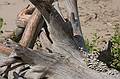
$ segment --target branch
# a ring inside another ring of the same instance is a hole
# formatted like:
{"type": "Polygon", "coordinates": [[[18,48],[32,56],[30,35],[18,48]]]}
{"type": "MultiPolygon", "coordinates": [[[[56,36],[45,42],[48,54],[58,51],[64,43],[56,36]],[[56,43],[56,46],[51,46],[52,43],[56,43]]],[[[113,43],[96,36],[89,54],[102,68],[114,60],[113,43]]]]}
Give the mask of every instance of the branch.
{"type": "MultiPolygon", "coordinates": [[[[43,19],[39,11],[36,9],[33,13],[30,20],[28,23],[21,39],[20,42],[19,42],[21,45],[25,47],[31,47],[32,49],[33,46],[35,41],[36,40],[37,36],[35,36],[36,35],[35,33],[36,33],[36,31],[38,32],[37,29],[38,27],[41,27],[41,26],[39,26],[41,24],[42,25],[43,24],[43,19]],[[34,39],[34,42],[33,42],[33,39],[34,39]],[[35,37],[34,36],[35,36],[35,37]],[[32,45],[31,45],[32,44],[32,45]]],[[[39,29],[40,30],[40,29],[39,29]]]]}

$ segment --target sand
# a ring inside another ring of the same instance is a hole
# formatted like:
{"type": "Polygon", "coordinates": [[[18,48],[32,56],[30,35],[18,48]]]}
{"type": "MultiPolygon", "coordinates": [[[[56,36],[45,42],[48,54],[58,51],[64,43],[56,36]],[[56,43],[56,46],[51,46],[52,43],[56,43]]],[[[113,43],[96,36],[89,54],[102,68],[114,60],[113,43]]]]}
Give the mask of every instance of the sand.
{"type": "Polygon", "coordinates": [[[1,16],[4,20],[6,24],[4,28],[6,31],[13,31],[15,29],[16,25],[16,17],[18,13],[19,11],[20,13],[20,10],[24,8],[26,6],[28,6],[26,5],[30,3],[26,0],[0,0],[0,18],[1,16]]]}

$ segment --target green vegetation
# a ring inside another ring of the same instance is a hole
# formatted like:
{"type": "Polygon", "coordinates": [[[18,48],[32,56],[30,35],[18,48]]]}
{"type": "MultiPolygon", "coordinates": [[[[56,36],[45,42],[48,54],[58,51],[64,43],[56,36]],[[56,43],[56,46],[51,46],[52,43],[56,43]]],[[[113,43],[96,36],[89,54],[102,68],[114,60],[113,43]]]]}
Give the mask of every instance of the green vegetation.
{"type": "MultiPolygon", "coordinates": [[[[111,50],[110,56],[111,54],[110,59],[111,60],[106,62],[109,63],[109,66],[116,69],[120,71],[120,27],[119,26],[115,26],[115,32],[110,41],[111,41],[112,45],[111,50]]],[[[87,49],[89,53],[94,53],[92,52],[97,51],[98,53],[99,50],[97,48],[99,38],[97,34],[95,33],[93,36],[92,41],[91,43],[88,39],[86,40],[85,41],[85,46],[87,49]]]]}
{"type": "Polygon", "coordinates": [[[116,27],[115,29],[115,33],[112,37],[111,42],[112,42],[111,55],[112,56],[111,67],[112,67],[120,71],[120,27],[116,27]]]}
{"type": "Polygon", "coordinates": [[[94,33],[92,39],[91,43],[88,39],[86,40],[85,41],[85,47],[88,51],[89,53],[93,53],[95,51],[99,51],[97,48],[98,40],[100,37],[96,34],[98,33],[94,33]]]}
{"type": "Polygon", "coordinates": [[[15,33],[15,31],[12,36],[11,35],[10,39],[18,43],[20,40],[21,39],[17,37],[15,33]]]}
{"type": "Polygon", "coordinates": [[[1,30],[1,29],[4,23],[3,18],[0,17],[0,32],[1,30]]]}
{"type": "Polygon", "coordinates": [[[18,26],[11,37],[10,37],[13,41],[18,42],[19,42],[21,38],[24,31],[24,28],[19,28],[18,26]]]}
{"type": "MultiPolygon", "coordinates": [[[[112,35],[110,42],[111,40],[112,45],[111,50],[111,54],[109,55],[111,55],[110,59],[111,60],[106,62],[109,63],[109,66],[116,69],[120,71],[120,27],[116,26],[115,28],[115,32],[113,36],[112,35]]],[[[93,53],[94,51],[98,52],[99,50],[97,47],[98,41],[100,37],[95,33],[93,36],[91,43],[88,39],[86,40],[85,41],[85,46],[89,53],[93,53]]]]}
{"type": "Polygon", "coordinates": [[[0,34],[3,33],[2,29],[3,25],[5,25],[6,24],[3,19],[3,18],[0,17],[0,34]]]}

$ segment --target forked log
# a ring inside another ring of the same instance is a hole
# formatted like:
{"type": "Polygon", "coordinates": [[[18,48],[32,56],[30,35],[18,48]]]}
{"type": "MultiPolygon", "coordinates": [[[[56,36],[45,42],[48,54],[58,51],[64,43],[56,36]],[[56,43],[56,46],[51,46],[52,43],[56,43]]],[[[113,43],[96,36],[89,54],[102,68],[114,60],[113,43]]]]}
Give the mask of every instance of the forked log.
{"type": "MultiPolygon", "coordinates": [[[[85,65],[82,61],[82,56],[80,56],[80,52],[76,49],[76,45],[74,40],[73,39],[73,34],[71,25],[67,22],[64,21],[61,16],[57,11],[52,5],[52,0],[43,0],[45,1],[39,0],[30,0],[41,13],[44,17],[45,21],[46,21],[48,26],[48,30],[50,31],[50,35],[53,42],[50,49],[51,49],[53,53],[60,53],[64,57],[63,60],[58,60],[60,61],[56,64],[50,66],[46,68],[48,72],[46,76],[47,77],[50,79],[52,78],[53,79],[108,79],[106,78],[113,79],[111,78],[116,79],[118,78],[109,77],[108,75],[99,73],[88,68],[85,65]],[[49,73],[50,72],[52,73],[49,73]]],[[[30,55],[26,55],[22,56],[24,54],[22,54],[17,56],[21,56],[24,58],[23,60],[25,60],[25,57],[30,55]]],[[[30,57],[30,60],[27,60],[28,63],[29,61],[34,59],[31,59],[37,56],[31,55],[33,56],[32,58],[30,57]]],[[[49,58],[48,58],[46,62],[49,61],[49,58]]],[[[30,52],[29,54],[33,52],[28,51],[30,52]]],[[[47,49],[43,49],[44,51],[47,49]]],[[[39,63],[42,63],[40,62],[36,61],[39,63]]],[[[41,49],[40,51],[42,51],[41,49]]],[[[60,59],[62,59],[61,57],[60,59]]],[[[49,49],[49,46],[48,47],[49,49]]]]}
{"type": "MultiPolygon", "coordinates": [[[[108,75],[104,73],[100,73],[96,71],[92,70],[88,68],[87,67],[82,59],[83,59],[82,54],[77,48],[77,46],[73,38],[74,37],[73,32],[72,26],[70,22],[70,21],[65,22],[57,10],[52,6],[53,0],[30,0],[34,5],[41,13],[41,14],[44,18],[44,19],[47,24],[49,33],[50,31],[50,37],[53,42],[51,46],[46,46],[47,49],[39,49],[39,51],[35,51],[31,49],[24,47],[23,47],[19,45],[15,45],[14,50],[12,56],[8,57],[11,59],[11,58],[15,58],[21,60],[22,63],[28,64],[32,66],[30,70],[28,70],[25,74],[25,78],[32,79],[119,79],[120,75],[116,77],[108,75]]],[[[45,42],[47,41],[42,41],[45,42]]],[[[12,63],[11,61],[10,63],[12,63]]]]}

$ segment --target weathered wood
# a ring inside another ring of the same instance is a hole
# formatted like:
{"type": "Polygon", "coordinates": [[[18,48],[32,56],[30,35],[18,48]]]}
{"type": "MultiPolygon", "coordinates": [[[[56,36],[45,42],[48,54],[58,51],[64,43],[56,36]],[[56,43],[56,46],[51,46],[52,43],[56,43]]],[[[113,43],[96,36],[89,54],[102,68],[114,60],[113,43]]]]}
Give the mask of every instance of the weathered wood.
{"type": "Polygon", "coordinates": [[[39,21],[37,27],[33,36],[33,38],[31,38],[31,40],[28,46],[30,47],[28,48],[33,48],[38,37],[39,37],[41,30],[42,29],[44,24],[44,20],[41,14],[41,17],[37,20],[39,21]]]}
{"type": "Polygon", "coordinates": [[[49,73],[47,74],[50,79],[52,78],[53,79],[91,79],[89,78],[96,79],[105,79],[110,78],[110,79],[113,77],[108,77],[110,76],[104,74],[98,73],[95,71],[88,69],[82,62],[82,58],[79,54],[79,51],[75,49],[76,45],[74,40],[73,39],[72,29],[70,24],[69,23],[64,21],[61,16],[54,7],[51,6],[51,3],[48,2],[51,0],[43,0],[45,1],[39,0],[30,0],[41,13],[43,15],[46,22],[48,26],[49,32],[50,30],[50,35],[53,42],[52,46],[51,47],[51,48],[53,52],[62,54],[64,57],[64,58],[65,61],[61,61],[63,63],[55,64],[53,67],[53,65],[49,67],[48,66],[48,71],[52,72],[51,73],[49,76],[49,73]],[[67,62],[65,62],[67,60],[69,61],[67,62]],[[66,28],[68,29],[65,29],[66,28]]]}
{"type": "Polygon", "coordinates": [[[19,62],[20,62],[31,65],[35,65],[39,64],[44,66],[48,66],[54,64],[58,62],[60,62],[62,55],[60,54],[55,53],[51,53],[48,51],[44,49],[41,49],[39,53],[39,51],[32,50],[28,48],[24,47],[23,47],[20,45],[15,44],[17,45],[13,46],[13,49],[10,56],[8,56],[10,57],[2,60],[1,59],[0,66],[1,67],[13,64],[19,62]]]}
{"type": "Polygon", "coordinates": [[[15,41],[18,42],[20,41],[18,40],[20,40],[26,26],[32,14],[35,9],[36,8],[29,5],[27,6],[18,13],[17,18],[16,25],[16,29],[12,31],[3,31],[5,32],[1,34],[0,38],[0,42],[4,42],[6,38],[7,39],[10,38],[15,41]]]}
{"type": "MultiPolygon", "coordinates": [[[[79,62],[75,64],[76,61],[71,58],[67,58],[61,55],[62,54],[57,54],[56,52],[50,53],[47,51],[43,49],[42,48],[40,52],[32,50],[28,48],[22,47],[18,45],[17,44],[15,48],[14,46],[14,52],[12,53],[16,53],[16,55],[9,58],[19,57],[22,61],[21,62],[31,65],[37,66],[37,68],[34,68],[33,66],[32,72],[27,72],[25,77],[28,78],[38,79],[40,78],[47,77],[51,79],[51,78],[54,79],[90,79],[88,78],[97,79],[119,79],[119,77],[112,77],[112,76],[100,73],[97,72],[86,67],[87,66],[82,66],[79,62]],[[35,73],[37,73],[39,74],[34,76],[30,76],[35,73]],[[41,73],[43,74],[40,74],[41,73]]],[[[13,62],[11,63],[6,63],[9,65],[13,63],[13,62]]],[[[4,62],[7,62],[5,59],[4,62]]],[[[12,61],[14,60],[15,62],[14,58],[12,61]]],[[[9,70],[11,70],[10,68],[9,70]]],[[[16,66],[15,67],[16,69],[16,66]]]]}
{"type": "Polygon", "coordinates": [[[34,1],[34,0],[33,1],[31,0],[30,1],[33,5],[37,5],[36,8],[39,9],[40,12],[49,23],[50,19],[49,18],[50,14],[48,13],[52,12],[50,11],[52,7],[52,2],[53,4],[54,0],[47,0],[43,1],[39,0],[34,1]]]}
{"type": "Polygon", "coordinates": [[[10,38],[14,41],[19,42],[21,39],[23,33],[26,27],[26,26],[28,23],[35,9],[35,7],[33,7],[30,5],[29,5],[23,9],[18,13],[17,17],[16,26],[17,26],[13,34],[15,34],[10,38]]]}
{"type": "Polygon", "coordinates": [[[11,58],[7,58],[3,60],[1,60],[0,65],[0,67],[8,66],[17,62],[18,62],[20,61],[12,57],[11,58]]]}
{"type": "Polygon", "coordinates": [[[78,34],[82,35],[82,31],[80,25],[79,17],[77,5],[77,0],[65,0],[65,5],[67,9],[68,15],[70,17],[68,17],[70,20],[72,24],[74,33],[78,35],[80,35],[78,34]],[[75,25],[75,23],[76,23],[76,24],[75,25]]]}
{"type": "MultiPolygon", "coordinates": [[[[26,47],[30,47],[30,46],[32,39],[33,37],[34,39],[34,34],[35,34],[37,27],[38,26],[40,22],[42,17],[39,11],[36,9],[33,13],[31,18],[27,25],[22,37],[19,43],[23,46],[26,47]]],[[[33,46],[32,45],[32,47],[33,47],[33,46]]]]}
{"type": "Polygon", "coordinates": [[[81,27],[80,25],[80,21],[79,16],[77,5],[77,0],[65,0],[65,4],[68,14],[69,17],[68,17],[71,23],[73,28],[73,32],[75,37],[76,44],[78,44],[78,46],[84,48],[84,40],[81,27]],[[77,42],[76,40],[77,37],[77,42]]]}
{"type": "Polygon", "coordinates": [[[58,0],[54,0],[53,4],[52,4],[54,7],[56,9],[63,19],[65,21],[64,17],[60,9],[59,5],[59,1],[58,0]]]}
{"type": "MultiPolygon", "coordinates": [[[[80,54],[79,56],[79,51],[75,52],[70,52],[72,53],[68,52],[61,52],[62,49],[63,51],[66,46],[71,46],[67,48],[68,50],[72,48],[73,49],[77,48],[77,47],[74,40],[73,39],[73,33],[71,23],[70,25],[69,21],[65,22],[55,8],[50,6],[49,7],[50,12],[46,10],[48,9],[47,8],[39,5],[41,5],[41,4],[41,2],[32,0],[33,4],[35,4],[35,5],[38,9],[39,11],[43,11],[41,12],[44,17],[46,22],[48,26],[48,30],[50,31],[50,36],[53,42],[52,46],[52,50],[60,51],[59,52],[59,53],[67,55],[71,55],[78,59],[80,61],[81,61],[80,54]],[[49,20],[47,16],[47,18],[44,16],[47,15],[49,16],[49,20]],[[43,13],[47,13],[45,15],[43,13]]],[[[47,3],[45,1],[43,5],[42,3],[42,5],[47,6],[49,6],[45,4],[47,3]]],[[[48,45],[47,48],[50,48],[48,45]]],[[[46,42],[45,40],[44,42],[46,42]]]]}
{"type": "Polygon", "coordinates": [[[10,54],[12,51],[12,49],[7,47],[4,45],[0,43],[0,53],[7,55],[11,55],[10,54]]]}
{"type": "Polygon", "coordinates": [[[18,13],[17,18],[17,27],[26,27],[27,23],[28,23],[31,16],[35,9],[34,7],[31,7],[31,5],[28,5],[18,13]]]}
{"type": "MultiPolygon", "coordinates": [[[[50,33],[50,38],[52,39],[53,43],[50,47],[50,49],[48,45],[47,47],[46,45],[47,49],[39,49],[39,51],[35,51],[31,49],[24,47],[23,47],[19,45],[15,45],[13,53],[9,58],[19,58],[23,63],[28,64],[32,66],[30,70],[29,69],[25,75],[26,78],[31,79],[29,78],[36,79],[46,78],[51,79],[119,79],[120,76],[115,77],[108,75],[104,73],[100,73],[96,71],[89,69],[85,64],[82,59],[81,52],[78,51],[78,49],[76,49],[76,45],[77,46],[73,38],[73,32],[71,24],[69,21],[65,22],[59,13],[52,5],[53,0],[30,0],[38,9],[41,13],[44,18],[45,22],[46,20],[48,30],[50,33]],[[35,67],[36,66],[38,67],[35,67]]],[[[45,40],[44,42],[46,42],[45,40]]]]}

